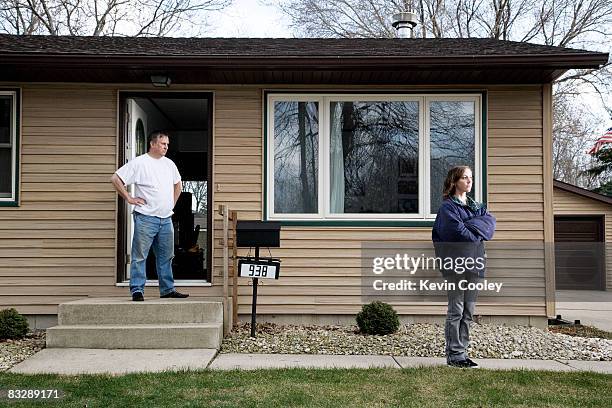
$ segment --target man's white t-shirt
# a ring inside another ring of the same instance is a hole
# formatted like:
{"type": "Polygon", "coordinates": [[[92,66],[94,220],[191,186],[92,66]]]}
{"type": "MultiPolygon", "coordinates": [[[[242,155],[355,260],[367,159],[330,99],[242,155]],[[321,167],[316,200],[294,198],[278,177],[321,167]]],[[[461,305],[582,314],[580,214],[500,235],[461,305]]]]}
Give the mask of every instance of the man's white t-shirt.
{"type": "Polygon", "coordinates": [[[131,184],[135,185],[134,197],[139,197],[145,200],[146,204],[134,207],[134,210],[141,214],[165,218],[169,217],[173,214],[174,200],[174,185],[181,181],[181,177],[177,168],[173,161],[165,157],[157,159],[146,153],[130,161],[115,172],[122,180],[126,186],[131,184]]]}

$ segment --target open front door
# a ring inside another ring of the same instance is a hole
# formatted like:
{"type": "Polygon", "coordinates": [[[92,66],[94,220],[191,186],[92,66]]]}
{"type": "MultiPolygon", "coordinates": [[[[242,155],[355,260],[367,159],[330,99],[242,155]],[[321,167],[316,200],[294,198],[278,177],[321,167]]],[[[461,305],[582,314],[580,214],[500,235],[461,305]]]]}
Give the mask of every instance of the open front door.
{"type": "MultiPolygon", "coordinates": [[[[126,108],[126,114],[128,119],[126,143],[125,144],[125,163],[147,152],[147,114],[138,104],[134,99],[127,99],[126,108]]],[[[125,203],[125,213],[127,214],[126,221],[127,238],[126,243],[126,255],[125,272],[126,280],[130,279],[130,272],[131,258],[130,258],[133,233],[133,219],[131,215],[134,207],[135,206],[125,203]]],[[[131,195],[133,193],[133,186],[128,186],[131,195]]]]}
{"type": "MultiPolygon", "coordinates": [[[[151,131],[160,130],[168,132],[170,141],[167,157],[176,163],[183,181],[183,191],[174,209],[174,214],[172,218],[174,230],[174,249],[173,272],[176,283],[210,282],[212,233],[211,229],[210,184],[209,176],[212,172],[210,162],[212,143],[210,132],[212,125],[212,116],[211,111],[212,95],[199,93],[151,92],[121,93],[120,103],[124,118],[124,125],[122,139],[124,148],[121,165],[147,152],[147,136],[151,131]]],[[[120,209],[118,259],[119,272],[118,281],[123,282],[129,280],[131,261],[130,256],[133,233],[132,206],[124,203],[120,209]]],[[[147,260],[147,284],[157,284],[157,279],[154,255],[151,251],[147,260]]]]}

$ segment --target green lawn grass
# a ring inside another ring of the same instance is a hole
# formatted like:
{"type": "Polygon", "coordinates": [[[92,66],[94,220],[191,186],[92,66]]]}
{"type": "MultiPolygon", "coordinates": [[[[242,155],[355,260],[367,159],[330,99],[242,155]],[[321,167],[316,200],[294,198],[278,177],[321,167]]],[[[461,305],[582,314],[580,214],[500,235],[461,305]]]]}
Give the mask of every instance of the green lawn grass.
{"type": "Polygon", "coordinates": [[[609,407],[612,400],[612,376],[585,372],[569,372],[466,370],[438,367],[417,369],[321,370],[293,369],[246,371],[208,371],[107,376],[84,375],[80,376],[37,375],[33,376],[0,373],[0,389],[60,389],[66,394],[61,400],[39,402],[31,401],[9,402],[5,399],[0,400],[0,406],[17,407],[159,407],[402,407],[609,407]]]}

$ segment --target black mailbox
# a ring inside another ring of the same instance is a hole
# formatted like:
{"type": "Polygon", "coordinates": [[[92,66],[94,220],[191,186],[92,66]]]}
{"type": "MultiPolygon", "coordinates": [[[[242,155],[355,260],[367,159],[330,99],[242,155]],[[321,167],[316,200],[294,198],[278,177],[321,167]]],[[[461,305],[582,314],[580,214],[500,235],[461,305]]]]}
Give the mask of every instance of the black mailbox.
{"type": "Polygon", "coordinates": [[[237,223],[236,235],[237,247],[280,247],[280,222],[274,221],[239,221],[237,223]]]}

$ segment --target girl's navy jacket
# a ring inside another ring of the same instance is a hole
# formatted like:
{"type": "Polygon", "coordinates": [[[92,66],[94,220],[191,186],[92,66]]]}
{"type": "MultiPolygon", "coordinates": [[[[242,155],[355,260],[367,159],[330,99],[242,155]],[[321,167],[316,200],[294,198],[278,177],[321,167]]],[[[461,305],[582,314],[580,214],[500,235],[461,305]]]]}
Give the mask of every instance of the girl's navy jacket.
{"type": "MultiPolygon", "coordinates": [[[[484,277],[485,267],[479,268],[478,265],[484,265],[486,256],[484,242],[492,239],[495,231],[496,221],[495,217],[487,211],[486,206],[476,202],[469,197],[467,204],[463,204],[455,197],[444,200],[438,211],[433,227],[432,234],[436,256],[443,259],[449,257],[454,259],[461,258],[470,258],[475,259],[482,258],[482,263],[473,262],[474,267],[467,268],[467,272],[477,273],[480,277],[484,277]]],[[[442,273],[447,276],[455,271],[442,268],[442,273]]]]}

